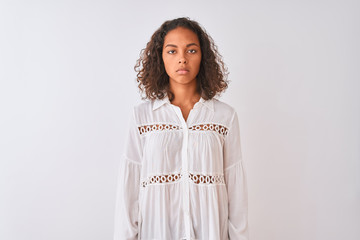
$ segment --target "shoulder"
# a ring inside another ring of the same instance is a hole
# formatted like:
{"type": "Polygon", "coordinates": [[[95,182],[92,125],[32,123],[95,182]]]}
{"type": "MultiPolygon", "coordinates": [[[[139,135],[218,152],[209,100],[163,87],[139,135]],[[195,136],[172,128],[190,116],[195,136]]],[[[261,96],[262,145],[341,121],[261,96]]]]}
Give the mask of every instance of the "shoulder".
{"type": "Polygon", "coordinates": [[[231,105],[230,104],[216,98],[213,98],[213,102],[214,110],[215,113],[224,116],[233,116],[236,112],[235,108],[231,105]]]}
{"type": "Polygon", "coordinates": [[[234,123],[237,123],[238,119],[236,110],[233,106],[228,103],[221,100],[217,99],[214,98],[213,103],[214,111],[214,115],[213,120],[222,124],[230,129],[231,127],[234,123]]]}
{"type": "Polygon", "coordinates": [[[142,100],[142,102],[132,105],[132,109],[134,116],[136,122],[141,122],[141,119],[145,116],[149,115],[151,113],[153,104],[153,100],[142,100]]]}
{"type": "Polygon", "coordinates": [[[150,109],[152,105],[152,102],[154,101],[148,100],[144,100],[141,102],[133,105],[133,110],[136,112],[146,111],[150,109]]]}

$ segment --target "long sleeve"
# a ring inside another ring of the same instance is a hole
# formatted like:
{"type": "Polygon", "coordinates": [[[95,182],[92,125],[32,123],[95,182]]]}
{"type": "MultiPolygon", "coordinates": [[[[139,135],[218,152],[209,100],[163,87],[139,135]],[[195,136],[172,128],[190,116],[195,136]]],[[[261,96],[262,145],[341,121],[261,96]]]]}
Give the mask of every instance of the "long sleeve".
{"type": "Polygon", "coordinates": [[[238,118],[236,111],[234,111],[230,125],[228,130],[228,134],[225,139],[224,148],[224,173],[228,196],[228,207],[229,217],[228,221],[229,239],[232,240],[249,240],[248,219],[248,200],[247,183],[246,170],[242,158],[240,139],[240,132],[238,118]]]}
{"type": "Polygon", "coordinates": [[[135,118],[135,112],[133,108],[132,116],[129,119],[129,128],[122,157],[121,156],[119,167],[118,181],[115,218],[114,231],[114,240],[133,240],[138,239],[139,231],[139,195],[140,177],[142,153],[142,149],[140,135],[137,128],[135,118]]]}

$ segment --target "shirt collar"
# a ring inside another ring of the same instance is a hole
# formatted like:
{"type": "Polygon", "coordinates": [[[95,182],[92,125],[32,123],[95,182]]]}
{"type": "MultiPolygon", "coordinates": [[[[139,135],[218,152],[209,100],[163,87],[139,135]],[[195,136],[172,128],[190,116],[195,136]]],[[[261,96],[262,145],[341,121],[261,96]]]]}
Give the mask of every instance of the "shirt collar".
{"type": "MultiPolygon", "coordinates": [[[[162,99],[155,99],[153,103],[153,107],[152,109],[153,111],[165,104],[171,104],[167,95],[164,95],[166,96],[162,99]]],[[[208,110],[214,111],[213,100],[213,99],[206,100],[201,97],[198,105],[201,104],[210,109],[208,110]]],[[[194,106],[195,109],[198,106],[194,106]]]]}

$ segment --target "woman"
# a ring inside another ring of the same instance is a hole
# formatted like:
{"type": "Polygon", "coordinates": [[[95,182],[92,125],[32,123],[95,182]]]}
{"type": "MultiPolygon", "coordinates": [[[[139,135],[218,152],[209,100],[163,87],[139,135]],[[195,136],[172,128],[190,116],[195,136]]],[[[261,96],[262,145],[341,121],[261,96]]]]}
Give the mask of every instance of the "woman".
{"type": "Polygon", "coordinates": [[[238,118],[235,108],[213,97],[226,89],[228,85],[226,69],[211,37],[200,27],[198,23],[187,18],[180,18],[164,22],[154,34],[144,50],[135,67],[139,88],[147,95],[142,98],[150,100],[134,106],[125,151],[121,160],[115,224],[115,240],[132,239],[155,240],[178,240],[182,239],[217,240],[239,240],[248,239],[248,211],[246,174],[242,159],[238,118]]]}

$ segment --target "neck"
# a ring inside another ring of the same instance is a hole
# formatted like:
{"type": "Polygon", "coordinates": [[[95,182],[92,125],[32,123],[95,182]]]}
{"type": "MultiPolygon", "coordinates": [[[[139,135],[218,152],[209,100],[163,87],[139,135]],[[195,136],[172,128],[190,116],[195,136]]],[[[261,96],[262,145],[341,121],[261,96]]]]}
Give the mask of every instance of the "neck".
{"type": "Polygon", "coordinates": [[[191,106],[195,103],[199,101],[200,97],[201,97],[197,89],[196,81],[193,81],[193,84],[183,84],[171,83],[170,81],[170,89],[174,94],[174,98],[171,102],[172,104],[180,106],[191,106]]]}

